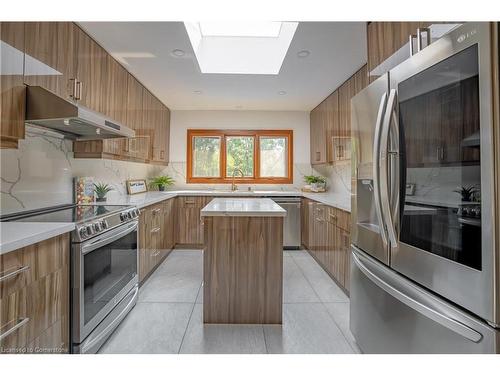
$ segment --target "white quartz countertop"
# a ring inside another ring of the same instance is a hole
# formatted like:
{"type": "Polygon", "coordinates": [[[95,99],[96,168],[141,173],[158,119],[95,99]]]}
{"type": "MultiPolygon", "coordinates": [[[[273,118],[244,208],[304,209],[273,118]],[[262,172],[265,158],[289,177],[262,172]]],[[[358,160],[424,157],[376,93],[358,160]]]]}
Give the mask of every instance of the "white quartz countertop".
{"type": "Polygon", "coordinates": [[[254,190],[250,191],[244,190],[238,190],[234,192],[226,190],[213,190],[208,189],[204,190],[171,190],[163,192],[156,191],[148,192],[130,196],[123,196],[110,200],[102,204],[134,205],[141,208],[178,196],[203,196],[226,197],[272,197],[285,196],[304,197],[350,212],[350,196],[346,196],[341,194],[328,192],[324,193],[306,193],[296,190],[254,190]]]}
{"type": "MultiPolygon", "coordinates": [[[[204,190],[171,190],[163,192],[158,191],[154,191],[133,195],[121,196],[111,199],[101,204],[118,205],[130,205],[141,208],[169,199],[179,196],[204,196],[225,197],[235,199],[238,197],[272,197],[285,196],[304,197],[350,212],[350,197],[339,194],[329,192],[323,193],[304,193],[298,190],[238,190],[234,192],[227,190],[219,190],[208,189],[204,190]]],[[[0,254],[8,252],[73,230],[75,226],[71,223],[46,223],[14,222],[1,222],[0,254]]]]}
{"type": "Polygon", "coordinates": [[[75,223],[41,223],[19,222],[0,222],[0,254],[4,254],[17,249],[57,236],[71,231],[75,229],[75,223]]]}
{"type": "Polygon", "coordinates": [[[282,217],[286,216],[286,211],[271,199],[269,198],[214,198],[210,203],[201,210],[201,216],[222,216],[267,217],[282,217]]]}

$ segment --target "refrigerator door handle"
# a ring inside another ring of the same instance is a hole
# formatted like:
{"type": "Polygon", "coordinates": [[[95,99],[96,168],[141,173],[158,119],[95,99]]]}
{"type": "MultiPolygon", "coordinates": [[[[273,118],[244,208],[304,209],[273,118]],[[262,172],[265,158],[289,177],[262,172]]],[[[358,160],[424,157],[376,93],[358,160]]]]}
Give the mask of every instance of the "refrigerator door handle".
{"type": "Polygon", "coordinates": [[[482,334],[463,323],[455,319],[452,311],[446,311],[450,308],[442,304],[439,305],[441,312],[432,306],[437,304],[432,297],[428,295],[417,287],[413,286],[406,281],[402,282],[399,280],[390,280],[390,275],[377,274],[375,267],[381,267],[377,265],[368,265],[373,261],[369,260],[364,260],[365,256],[358,254],[355,250],[351,253],[353,261],[360,271],[375,284],[396,299],[430,319],[438,323],[473,342],[480,342],[483,338],[482,334]]]}
{"type": "Polygon", "coordinates": [[[380,139],[379,165],[380,171],[380,189],[381,205],[383,218],[385,221],[389,239],[390,247],[396,249],[398,244],[394,221],[391,211],[391,203],[389,197],[390,194],[389,183],[390,178],[388,169],[389,157],[398,156],[398,151],[394,150],[389,150],[389,137],[394,116],[394,111],[397,100],[396,89],[391,89],[389,94],[387,106],[384,116],[380,139]]]}
{"type": "Polygon", "coordinates": [[[374,137],[373,152],[373,188],[375,208],[377,218],[379,225],[381,238],[384,245],[387,249],[388,242],[385,224],[382,214],[381,194],[380,185],[380,170],[379,166],[380,162],[380,139],[382,128],[382,122],[386,108],[387,100],[387,93],[384,93],[381,97],[376,121],[376,125],[374,137]]]}

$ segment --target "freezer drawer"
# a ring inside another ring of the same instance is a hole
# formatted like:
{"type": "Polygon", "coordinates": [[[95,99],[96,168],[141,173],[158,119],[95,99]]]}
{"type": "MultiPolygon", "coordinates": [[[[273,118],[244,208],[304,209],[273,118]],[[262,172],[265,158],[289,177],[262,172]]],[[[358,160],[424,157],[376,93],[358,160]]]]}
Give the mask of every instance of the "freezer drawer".
{"type": "Polygon", "coordinates": [[[498,353],[498,332],[484,322],[461,310],[398,274],[353,246],[351,260],[350,319],[350,328],[359,346],[364,353],[498,353]]]}

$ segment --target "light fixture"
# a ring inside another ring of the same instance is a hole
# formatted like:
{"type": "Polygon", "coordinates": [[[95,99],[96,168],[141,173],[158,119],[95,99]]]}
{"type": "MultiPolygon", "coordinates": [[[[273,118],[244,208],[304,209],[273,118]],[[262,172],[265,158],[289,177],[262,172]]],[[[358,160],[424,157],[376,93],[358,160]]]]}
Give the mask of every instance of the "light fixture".
{"type": "Polygon", "coordinates": [[[251,21],[226,21],[222,22],[220,21],[214,22],[208,21],[198,22],[202,36],[221,37],[273,37],[275,38],[279,36],[283,22],[269,22],[263,21],[259,22],[251,21]]]}
{"type": "Polygon", "coordinates": [[[310,55],[310,51],[306,50],[302,50],[298,52],[297,55],[300,58],[305,58],[309,56],[310,55]]]}
{"type": "Polygon", "coordinates": [[[197,90],[193,91],[193,92],[198,95],[202,94],[202,91],[200,90],[197,90]]]}
{"type": "Polygon", "coordinates": [[[281,91],[278,92],[278,95],[283,95],[281,96],[286,95],[286,91],[281,90],[281,91]]]}
{"type": "Polygon", "coordinates": [[[175,49],[171,51],[171,55],[175,57],[181,57],[185,55],[185,51],[184,51],[180,49],[175,49]]]}
{"type": "Polygon", "coordinates": [[[237,22],[184,22],[185,27],[192,46],[193,51],[198,63],[201,73],[220,74],[249,74],[278,75],[298,25],[298,22],[237,22]]]}

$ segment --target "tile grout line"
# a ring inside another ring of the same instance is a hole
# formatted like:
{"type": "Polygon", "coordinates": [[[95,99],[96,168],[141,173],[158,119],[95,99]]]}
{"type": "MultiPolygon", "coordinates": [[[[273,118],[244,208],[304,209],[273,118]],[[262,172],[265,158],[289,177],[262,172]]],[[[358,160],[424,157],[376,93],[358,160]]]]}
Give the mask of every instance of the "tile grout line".
{"type": "MultiPolygon", "coordinates": [[[[351,344],[349,339],[346,336],[340,327],[330,313],[325,304],[326,302],[323,301],[308,278],[305,274],[303,270],[300,266],[296,261],[293,256],[291,256],[293,260],[293,261],[299,269],[301,273],[311,287],[311,288],[317,296],[321,304],[322,304],[331,320],[340,332],[349,346],[353,351],[353,355],[356,351],[351,344]]],[[[348,302],[327,302],[330,303],[350,303],[348,302]]]]}
{"type": "MultiPolygon", "coordinates": [[[[182,338],[177,354],[180,354],[185,337],[189,328],[190,323],[193,315],[194,310],[196,306],[196,298],[195,301],[193,304],[193,306],[186,326],[185,331],[182,338]]],[[[198,297],[198,294],[202,286],[201,282],[200,285],[197,295],[198,297]]]]}
{"type": "MultiPolygon", "coordinates": [[[[357,349],[351,344],[351,340],[346,336],[340,326],[339,326],[326,306],[324,302],[323,303],[323,304],[327,312],[331,319],[338,328],[345,339],[346,341],[353,350],[354,353],[352,354],[360,354],[356,352],[359,350],[357,349]]],[[[348,302],[327,302],[330,303],[350,303],[348,302]]]]}
{"type": "Polygon", "coordinates": [[[267,342],[265,332],[264,326],[262,323],[261,325],[263,336],[265,346],[266,354],[269,354],[269,351],[267,346],[267,342]]]}

